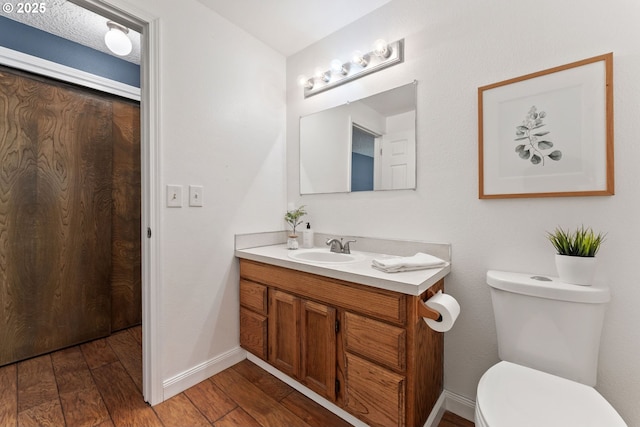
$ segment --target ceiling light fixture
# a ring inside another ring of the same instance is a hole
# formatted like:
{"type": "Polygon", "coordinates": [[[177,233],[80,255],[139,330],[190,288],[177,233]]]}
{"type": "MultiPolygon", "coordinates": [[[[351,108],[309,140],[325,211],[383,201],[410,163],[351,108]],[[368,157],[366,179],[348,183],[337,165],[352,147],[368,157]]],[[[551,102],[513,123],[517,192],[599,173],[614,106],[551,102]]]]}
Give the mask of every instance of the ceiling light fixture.
{"type": "Polygon", "coordinates": [[[404,39],[391,43],[387,43],[381,39],[375,42],[372,51],[364,54],[358,51],[354,52],[351,62],[344,63],[336,59],[333,60],[328,71],[317,69],[313,77],[309,78],[303,77],[298,77],[298,82],[304,89],[304,98],[308,97],[356,79],[399,63],[403,62],[404,58],[404,39]]]}
{"type": "Polygon", "coordinates": [[[106,24],[109,29],[104,38],[106,46],[115,54],[119,56],[125,56],[132,52],[132,43],[127,34],[129,29],[112,21],[108,21],[106,24]]]}

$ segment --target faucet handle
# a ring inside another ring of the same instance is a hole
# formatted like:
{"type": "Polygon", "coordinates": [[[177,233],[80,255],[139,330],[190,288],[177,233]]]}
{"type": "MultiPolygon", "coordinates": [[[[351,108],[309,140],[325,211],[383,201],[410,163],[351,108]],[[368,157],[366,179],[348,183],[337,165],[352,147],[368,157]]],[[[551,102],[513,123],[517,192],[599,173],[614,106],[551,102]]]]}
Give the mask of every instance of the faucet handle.
{"type": "Polygon", "coordinates": [[[354,243],[358,241],[356,240],[348,240],[343,244],[343,248],[342,253],[346,254],[350,254],[350,243],[354,243]]]}

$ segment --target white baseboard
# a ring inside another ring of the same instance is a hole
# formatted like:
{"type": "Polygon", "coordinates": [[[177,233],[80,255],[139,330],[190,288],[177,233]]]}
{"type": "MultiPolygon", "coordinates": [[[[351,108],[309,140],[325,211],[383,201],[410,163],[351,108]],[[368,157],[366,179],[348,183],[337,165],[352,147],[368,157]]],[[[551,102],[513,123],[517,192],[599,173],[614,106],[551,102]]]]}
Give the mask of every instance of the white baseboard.
{"type": "Polygon", "coordinates": [[[434,406],[431,413],[427,419],[423,427],[437,427],[439,424],[446,410],[446,391],[443,391],[434,406]]]}
{"type": "Polygon", "coordinates": [[[247,353],[247,359],[266,371],[273,375],[299,392],[303,394],[326,409],[343,419],[355,427],[368,427],[368,425],[316,393],[275,368],[257,357],[250,353],[247,353]]]}
{"type": "MultiPolygon", "coordinates": [[[[269,364],[250,353],[247,353],[247,359],[252,362],[325,408],[356,427],[368,427],[367,424],[358,419],[316,393],[291,378],[287,375],[281,372],[269,364]]],[[[457,394],[444,390],[434,406],[433,410],[424,425],[424,427],[437,427],[445,411],[449,411],[464,418],[473,422],[474,420],[475,402],[457,394]]]]}
{"type": "Polygon", "coordinates": [[[445,397],[445,406],[446,410],[451,412],[473,422],[475,414],[475,402],[465,397],[449,391],[445,390],[443,393],[445,397]]]}
{"type": "MultiPolygon", "coordinates": [[[[365,423],[355,417],[262,360],[238,347],[198,365],[163,382],[163,401],[168,399],[226,369],[240,362],[246,358],[309,398],[356,427],[369,427],[365,423]]],[[[474,422],[475,402],[458,394],[444,390],[437,401],[430,415],[423,427],[437,427],[445,411],[448,411],[474,422]]]]}
{"type": "Polygon", "coordinates": [[[222,371],[240,362],[246,358],[246,351],[239,347],[217,356],[173,377],[163,381],[163,400],[166,400],[201,382],[222,371]]]}
{"type": "Polygon", "coordinates": [[[474,422],[475,402],[462,396],[446,390],[444,390],[437,401],[429,417],[423,427],[437,427],[446,411],[451,412],[470,421],[474,422]]]}

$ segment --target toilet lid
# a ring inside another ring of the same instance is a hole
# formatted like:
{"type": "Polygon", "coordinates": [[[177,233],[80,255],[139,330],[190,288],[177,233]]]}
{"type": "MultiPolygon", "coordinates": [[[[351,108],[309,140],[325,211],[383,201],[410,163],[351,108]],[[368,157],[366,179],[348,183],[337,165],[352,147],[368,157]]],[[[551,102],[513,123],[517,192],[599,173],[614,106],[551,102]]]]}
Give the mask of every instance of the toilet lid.
{"type": "Polygon", "coordinates": [[[503,361],[495,365],[484,374],[478,386],[477,401],[478,410],[484,421],[489,427],[565,427],[569,426],[592,427],[627,427],[624,421],[609,403],[592,387],[529,368],[503,361]]]}

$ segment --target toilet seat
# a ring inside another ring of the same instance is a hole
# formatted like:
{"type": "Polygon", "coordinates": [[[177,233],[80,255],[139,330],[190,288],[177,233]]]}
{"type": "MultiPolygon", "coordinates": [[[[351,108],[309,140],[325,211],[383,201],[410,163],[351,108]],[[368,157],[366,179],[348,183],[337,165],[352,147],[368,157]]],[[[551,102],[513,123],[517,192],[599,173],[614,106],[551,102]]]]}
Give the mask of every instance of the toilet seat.
{"type": "Polygon", "coordinates": [[[482,377],[478,386],[476,409],[476,427],[572,427],[628,427],[615,410],[594,388],[560,377],[508,362],[502,361],[490,368],[482,377]]]}

